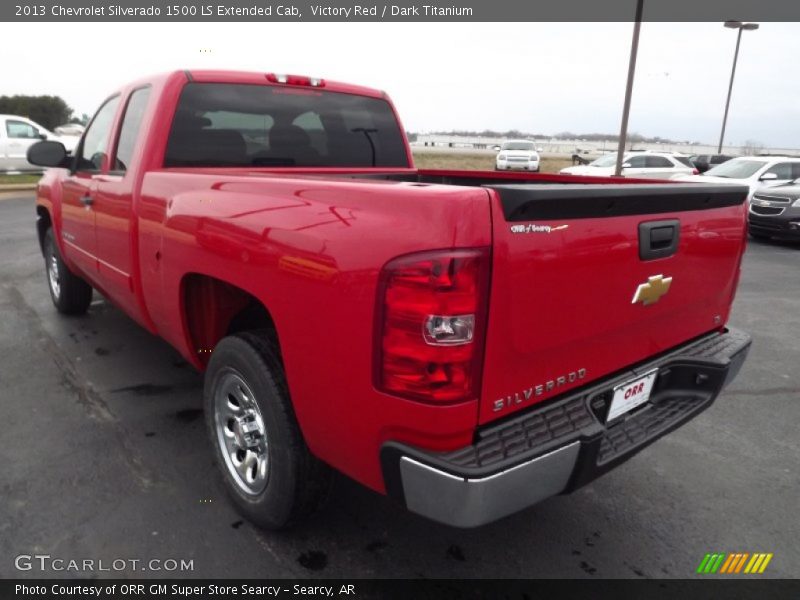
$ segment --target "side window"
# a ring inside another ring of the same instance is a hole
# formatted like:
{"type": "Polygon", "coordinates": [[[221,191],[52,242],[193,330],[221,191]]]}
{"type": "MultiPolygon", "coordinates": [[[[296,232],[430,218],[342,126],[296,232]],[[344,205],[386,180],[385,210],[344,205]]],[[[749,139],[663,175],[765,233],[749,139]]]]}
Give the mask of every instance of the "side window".
{"type": "Polygon", "coordinates": [[[642,168],[646,166],[646,161],[647,157],[642,155],[631,157],[624,161],[632,168],[642,168]]]}
{"type": "Polygon", "coordinates": [[[34,139],[39,138],[39,132],[31,125],[25,122],[13,120],[8,120],[6,123],[6,133],[9,138],[26,139],[34,139]]]}
{"type": "Polygon", "coordinates": [[[119,96],[110,99],[99,109],[84,136],[79,155],[77,169],[81,171],[99,171],[102,167],[107,154],[107,149],[112,122],[119,102],[119,96]]]}
{"type": "Polygon", "coordinates": [[[664,157],[658,156],[646,156],[645,159],[645,166],[649,168],[673,168],[672,162],[668,159],[664,157]]]}
{"type": "Polygon", "coordinates": [[[796,163],[792,163],[792,175],[791,175],[793,179],[800,179],[800,162],[796,163]]]}
{"type": "Polygon", "coordinates": [[[778,163],[766,171],[765,173],[775,173],[778,179],[792,179],[792,163],[778,163]]]}
{"type": "Polygon", "coordinates": [[[128,102],[122,124],[115,154],[114,171],[125,172],[130,164],[141,125],[147,105],[150,93],[150,87],[135,90],[131,95],[128,102]]]}

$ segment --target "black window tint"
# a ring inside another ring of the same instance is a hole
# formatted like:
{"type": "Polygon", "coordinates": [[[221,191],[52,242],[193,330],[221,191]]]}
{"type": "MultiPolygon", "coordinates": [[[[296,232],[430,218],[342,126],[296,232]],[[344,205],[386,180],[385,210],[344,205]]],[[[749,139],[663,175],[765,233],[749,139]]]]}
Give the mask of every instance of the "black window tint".
{"type": "Polygon", "coordinates": [[[800,178],[800,163],[792,163],[792,179],[796,179],[800,178]]]}
{"type": "Polygon", "coordinates": [[[106,101],[97,112],[84,136],[78,156],[78,170],[87,171],[97,171],[101,169],[108,150],[109,135],[120,97],[116,96],[106,101]]]}
{"type": "Polygon", "coordinates": [[[792,163],[778,163],[766,171],[766,173],[775,173],[778,179],[792,179],[792,163]]]}
{"type": "Polygon", "coordinates": [[[673,168],[673,163],[668,159],[664,157],[658,156],[646,156],[645,159],[645,166],[649,168],[673,168]]]}
{"type": "Polygon", "coordinates": [[[126,171],[131,161],[150,93],[150,87],[135,90],[130,96],[121,128],[115,156],[114,171],[126,171]]]}
{"type": "Polygon", "coordinates": [[[260,166],[291,167],[322,166],[349,167],[408,167],[404,139],[390,106],[385,100],[313,89],[262,85],[201,83],[188,83],[182,92],[168,141],[165,167],[211,167],[260,166]]]}

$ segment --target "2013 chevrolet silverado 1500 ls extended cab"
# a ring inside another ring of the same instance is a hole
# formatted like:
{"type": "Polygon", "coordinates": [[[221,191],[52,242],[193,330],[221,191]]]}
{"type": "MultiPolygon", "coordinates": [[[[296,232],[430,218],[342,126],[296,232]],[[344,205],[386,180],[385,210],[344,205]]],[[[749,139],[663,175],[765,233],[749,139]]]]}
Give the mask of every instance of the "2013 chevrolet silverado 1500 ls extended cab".
{"type": "Polygon", "coordinates": [[[309,513],[325,497],[334,468],[430,519],[465,528],[484,524],[591,481],[707,408],[740,368],[751,342],[746,334],[726,328],[745,246],[746,188],[566,176],[417,170],[393,106],[383,92],[306,77],[214,71],[182,71],[136,81],[108,97],[92,120],[72,158],[56,142],[40,142],[29,151],[30,161],[50,167],[37,188],[38,231],[52,300],[59,311],[72,315],[87,311],[95,288],[153,334],[163,337],[204,374],[204,405],[208,431],[227,489],[241,512],[263,527],[282,528],[309,513]]]}

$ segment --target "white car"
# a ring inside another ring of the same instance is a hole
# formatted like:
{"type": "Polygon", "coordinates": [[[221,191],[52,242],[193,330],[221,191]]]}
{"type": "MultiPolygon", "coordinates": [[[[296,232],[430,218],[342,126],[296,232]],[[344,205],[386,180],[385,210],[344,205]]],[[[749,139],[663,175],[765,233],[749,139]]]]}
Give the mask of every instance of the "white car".
{"type": "MultiPolygon", "coordinates": [[[[623,155],[622,176],[656,179],[670,179],[699,173],[697,169],[691,162],[688,157],[683,155],[663,152],[630,152],[623,155]]],[[[578,175],[587,175],[605,177],[614,175],[617,157],[617,153],[609,153],[586,165],[569,167],[562,169],[559,174],[578,175]]]]}
{"type": "Polygon", "coordinates": [[[85,132],[85,127],[82,125],[74,123],[69,123],[71,124],[62,125],[55,128],[55,133],[61,136],[75,136],[79,137],[85,132]]]}
{"type": "Polygon", "coordinates": [[[502,144],[496,158],[495,170],[525,170],[538,172],[540,168],[540,156],[537,150],[534,142],[526,141],[507,141],[502,144]]]}
{"type": "Polygon", "coordinates": [[[13,115],[0,115],[0,171],[15,171],[32,170],[41,171],[41,168],[31,165],[26,158],[27,149],[35,143],[45,139],[60,142],[64,145],[68,152],[72,153],[80,138],[73,136],[59,136],[27,118],[13,115]]]}
{"type": "Polygon", "coordinates": [[[765,156],[751,156],[734,158],[710,169],[701,175],[680,178],[681,181],[714,183],[727,183],[745,185],[749,187],[748,201],[752,196],[759,187],[770,187],[787,183],[796,179],[800,178],[800,158],[765,156]]]}

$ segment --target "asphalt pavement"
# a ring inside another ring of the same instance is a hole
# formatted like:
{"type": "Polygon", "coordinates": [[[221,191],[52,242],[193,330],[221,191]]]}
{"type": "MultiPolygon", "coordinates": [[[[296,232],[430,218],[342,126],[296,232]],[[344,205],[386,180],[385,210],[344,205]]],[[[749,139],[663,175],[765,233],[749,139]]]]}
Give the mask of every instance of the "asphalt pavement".
{"type": "Polygon", "coordinates": [[[60,317],[51,305],[34,227],[34,202],[31,192],[0,195],[0,496],[0,577],[81,576],[305,577],[690,578],[707,552],[769,552],[775,554],[763,577],[796,577],[800,558],[800,500],[798,425],[800,421],[800,245],[750,242],[731,324],[753,334],[753,349],[739,377],[706,413],[651,446],[619,468],[571,495],[557,497],[499,522],[473,530],[455,530],[407,513],[389,500],[339,476],[327,508],[291,533],[265,533],[242,521],[226,499],[204,430],[201,396],[202,379],[169,345],[144,331],[98,295],[86,317],[60,317]],[[16,557],[37,554],[68,560],[127,560],[122,571],[88,573],[16,568],[16,557]],[[192,561],[193,571],[166,571],[170,559],[192,561]],[[141,570],[152,559],[160,560],[161,571],[141,570]]]}

